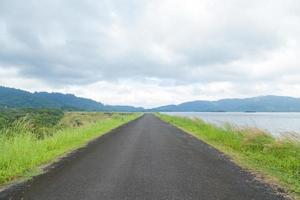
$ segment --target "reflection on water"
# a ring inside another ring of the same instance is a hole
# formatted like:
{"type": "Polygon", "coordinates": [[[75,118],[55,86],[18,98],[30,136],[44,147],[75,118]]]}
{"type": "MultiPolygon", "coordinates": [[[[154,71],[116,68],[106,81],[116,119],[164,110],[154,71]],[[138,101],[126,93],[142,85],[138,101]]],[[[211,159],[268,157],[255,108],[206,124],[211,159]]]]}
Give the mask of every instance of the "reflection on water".
{"type": "Polygon", "coordinates": [[[205,121],[219,125],[224,125],[224,123],[229,123],[241,127],[256,127],[267,131],[273,134],[273,135],[277,135],[288,132],[296,132],[300,135],[300,113],[248,113],[226,112],[169,112],[165,114],[184,116],[193,117],[199,117],[205,121]]]}

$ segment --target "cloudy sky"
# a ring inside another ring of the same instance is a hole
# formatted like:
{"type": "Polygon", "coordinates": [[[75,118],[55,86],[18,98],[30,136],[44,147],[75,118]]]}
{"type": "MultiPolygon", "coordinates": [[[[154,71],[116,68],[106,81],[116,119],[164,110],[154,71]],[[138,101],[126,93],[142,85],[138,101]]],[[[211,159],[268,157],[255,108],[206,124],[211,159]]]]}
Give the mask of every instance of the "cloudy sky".
{"type": "Polygon", "coordinates": [[[202,99],[216,99],[232,97],[245,97],[270,94],[300,97],[300,0],[292,0],[160,0],[29,0],[25,1],[13,0],[0,0],[0,85],[19,88],[31,91],[50,91],[73,93],[79,96],[92,98],[107,104],[126,104],[149,107],[165,104],[202,99]]]}

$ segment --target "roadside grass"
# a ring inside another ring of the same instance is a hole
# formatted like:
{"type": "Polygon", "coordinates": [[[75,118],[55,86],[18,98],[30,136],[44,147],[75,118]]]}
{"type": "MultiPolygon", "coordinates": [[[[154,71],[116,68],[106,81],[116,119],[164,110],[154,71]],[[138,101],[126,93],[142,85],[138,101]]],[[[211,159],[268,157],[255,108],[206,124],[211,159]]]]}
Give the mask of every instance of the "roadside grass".
{"type": "Polygon", "coordinates": [[[91,123],[95,123],[101,120],[107,119],[111,117],[114,114],[112,113],[94,112],[66,112],[64,116],[60,121],[58,124],[58,126],[63,128],[70,127],[74,127],[72,128],[83,126],[91,123]]]}
{"type": "Polygon", "coordinates": [[[200,119],[166,115],[164,114],[157,114],[158,117],[167,122],[193,135],[218,149],[231,157],[236,162],[243,167],[259,172],[278,184],[284,187],[287,191],[298,199],[300,199],[300,142],[287,137],[275,138],[269,134],[261,130],[254,128],[242,128],[238,129],[228,125],[223,128],[204,122],[200,119]]]}
{"type": "Polygon", "coordinates": [[[23,119],[15,121],[9,128],[0,129],[0,185],[2,185],[12,181],[18,178],[29,176],[39,171],[39,166],[49,163],[59,157],[70,151],[85,145],[89,141],[100,136],[117,127],[137,118],[141,115],[137,113],[133,114],[117,113],[112,114],[98,113],[91,113],[92,116],[97,115],[98,117],[96,121],[91,121],[90,118],[89,113],[67,113],[60,123],[64,124],[63,128],[53,129],[54,133],[45,135],[44,137],[37,137],[32,131],[31,123],[23,119]],[[65,125],[72,122],[71,118],[76,118],[81,125],[81,126],[65,125]],[[77,115],[78,117],[73,117],[77,115]]]}
{"type": "Polygon", "coordinates": [[[15,124],[21,121],[27,121],[30,125],[30,131],[39,137],[43,137],[45,135],[50,134],[52,133],[54,128],[58,128],[57,124],[59,123],[61,119],[65,116],[63,111],[62,110],[52,109],[41,108],[35,109],[31,108],[13,109],[15,108],[6,109],[0,108],[0,131],[4,129],[5,130],[15,129],[14,128],[15,124]]]}

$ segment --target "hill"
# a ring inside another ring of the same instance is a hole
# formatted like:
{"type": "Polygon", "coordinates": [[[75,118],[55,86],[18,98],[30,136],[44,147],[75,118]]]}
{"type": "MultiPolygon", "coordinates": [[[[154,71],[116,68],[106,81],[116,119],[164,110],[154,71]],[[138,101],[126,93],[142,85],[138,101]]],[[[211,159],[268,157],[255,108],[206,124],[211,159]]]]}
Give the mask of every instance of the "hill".
{"type": "Polygon", "coordinates": [[[22,90],[12,88],[2,87],[0,85],[0,107],[9,108],[47,108],[68,110],[81,111],[117,111],[119,112],[126,111],[130,112],[141,111],[144,109],[142,108],[138,108],[130,106],[119,106],[105,105],[99,102],[90,99],[78,97],[72,94],[53,93],[41,92],[37,92],[33,93],[22,90]]]}
{"type": "Polygon", "coordinates": [[[152,111],[163,112],[300,112],[300,99],[291,97],[279,96],[274,96],[268,95],[270,96],[262,96],[250,98],[240,99],[224,99],[216,101],[197,101],[187,102],[177,105],[168,105],[152,109],[152,111]]]}
{"type": "Polygon", "coordinates": [[[128,112],[140,112],[144,111],[157,112],[300,112],[300,99],[291,97],[281,96],[263,96],[240,99],[223,99],[216,101],[206,101],[202,100],[196,101],[186,102],[176,105],[168,105],[149,109],[145,109],[141,107],[114,105],[105,105],[99,102],[90,99],[78,97],[72,94],[37,92],[33,93],[18,89],[3,87],[0,86],[0,108],[47,108],[80,111],[105,111],[128,112]]]}

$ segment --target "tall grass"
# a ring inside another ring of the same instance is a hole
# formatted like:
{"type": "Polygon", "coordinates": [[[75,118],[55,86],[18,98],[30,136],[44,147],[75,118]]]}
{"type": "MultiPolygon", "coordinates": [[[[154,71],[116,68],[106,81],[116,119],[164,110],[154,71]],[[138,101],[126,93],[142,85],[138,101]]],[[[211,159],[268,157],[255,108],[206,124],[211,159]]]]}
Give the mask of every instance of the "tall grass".
{"type": "Polygon", "coordinates": [[[290,192],[294,193],[298,196],[300,196],[300,142],[296,140],[292,140],[287,138],[274,138],[269,134],[254,128],[238,129],[228,125],[224,128],[219,127],[205,122],[199,119],[193,119],[185,117],[173,116],[158,114],[161,119],[174,125],[188,132],[225,153],[233,157],[235,161],[244,166],[261,172],[269,177],[273,177],[280,183],[286,187],[290,192]]]}
{"type": "Polygon", "coordinates": [[[0,130],[0,184],[3,184],[13,180],[19,177],[23,177],[33,173],[37,172],[39,166],[50,162],[69,151],[77,148],[85,144],[90,140],[104,134],[110,130],[130,121],[138,117],[140,114],[114,114],[109,117],[104,117],[103,119],[93,123],[90,123],[84,126],[73,128],[72,127],[59,130],[53,134],[44,136],[43,138],[38,137],[33,133],[29,123],[25,120],[18,121],[8,128],[0,130]]]}

